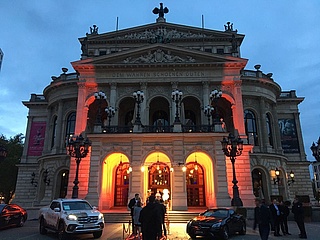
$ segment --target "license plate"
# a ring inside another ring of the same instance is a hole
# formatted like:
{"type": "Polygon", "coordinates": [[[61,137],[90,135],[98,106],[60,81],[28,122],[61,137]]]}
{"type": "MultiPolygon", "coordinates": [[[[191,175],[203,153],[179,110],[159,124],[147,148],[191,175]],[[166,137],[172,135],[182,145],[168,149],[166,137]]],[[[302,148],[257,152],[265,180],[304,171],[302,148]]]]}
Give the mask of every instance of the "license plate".
{"type": "Polygon", "coordinates": [[[195,231],[195,234],[203,234],[203,231],[195,231]]]}

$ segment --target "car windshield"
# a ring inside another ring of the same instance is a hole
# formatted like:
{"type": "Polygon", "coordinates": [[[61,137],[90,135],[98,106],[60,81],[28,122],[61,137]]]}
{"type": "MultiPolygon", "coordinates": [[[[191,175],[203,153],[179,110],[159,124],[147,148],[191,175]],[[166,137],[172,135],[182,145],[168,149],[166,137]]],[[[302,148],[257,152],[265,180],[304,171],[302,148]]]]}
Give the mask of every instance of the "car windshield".
{"type": "Polygon", "coordinates": [[[63,210],[67,211],[74,210],[91,210],[92,208],[87,202],[83,201],[73,201],[71,202],[64,202],[62,203],[63,209],[63,210]]]}
{"type": "Polygon", "coordinates": [[[228,210],[224,209],[216,209],[214,210],[210,210],[206,211],[203,215],[207,217],[225,218],[228,216],[228,210]]]}

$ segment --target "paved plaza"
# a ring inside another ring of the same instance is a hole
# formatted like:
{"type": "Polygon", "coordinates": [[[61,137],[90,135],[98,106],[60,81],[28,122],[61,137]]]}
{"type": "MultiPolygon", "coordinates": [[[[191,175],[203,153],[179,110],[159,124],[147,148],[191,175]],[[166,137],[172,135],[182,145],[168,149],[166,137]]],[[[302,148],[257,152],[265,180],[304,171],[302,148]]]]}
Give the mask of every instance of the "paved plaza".
{"type": "MultiPolygon", "coordinates": [[[[13,228],[2,230],[0,232],[0,240],[50,240],[57,239],[56,234],[50,233],[46,235],[40,235],[38,229],[38,221],[32,220],[26,222],[25,226],[21,228],[13,228]]],[[[111,224],[107,223],[102,237],[99,239],[104,240],[121,240],[125,239],[127,235],[125,233],[123,239],[123,224],[111,224]]],[[[183,240],[189,240],[189,238],[185,231],[185,224],[179,224],[175,223],[170,225],[170,234],[168,235],[168,239],[183,240]]],[[[316,240],[320,239],[320,222],[314,222],[312,223],[306,223],[306,227],[309,240],[316,240]]],[[[289,222],[289,231],[293,234],[289,236],[275,237],[271,234],[269,240],[298,240],[298,230],[295,222],[289,222]]],[[[233,236],[229,239],[240,240],[260,240],[257,230],[255,233],[252,229],[252,221],[248,222],[247,234],[243,236],[233,236]]],[[[90,233],[86,235],[80,235],[71,239],[93,239],[93,237],[90,233]]]]}

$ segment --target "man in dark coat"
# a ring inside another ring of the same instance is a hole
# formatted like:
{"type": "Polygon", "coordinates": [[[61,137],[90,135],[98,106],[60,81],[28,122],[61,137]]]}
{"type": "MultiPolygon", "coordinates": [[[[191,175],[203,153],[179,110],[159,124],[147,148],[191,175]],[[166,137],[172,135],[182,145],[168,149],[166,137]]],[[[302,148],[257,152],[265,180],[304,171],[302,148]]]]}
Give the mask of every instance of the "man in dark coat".
{"type": "Polygon", "coordinates": [[[279,207],[278,202],[275,198],[272,203],[269,207],[271,212],[273,226],[274,228],[274,236],[281,236],[280,233],[280,225],[281,213],[279,207]]]}
{"type": "Polygon", "coordinates": [[[291,235],[288,231],[288,225],[287,220],[290,213],[289,206],[292,204],[288,201],[284,201],[286,202],[280,201],[280,203],[279,208],[281,213],[281,217],[280,226],[282,231],[284,235],[291,235]]]}
{"type": "Polygon", "coordinates": [[[130,212],[132,223],[132,233],[134,233],[134,221],[133,214],[134,206],[135,206],[137,202],[141,200],[139,193],[136,193],[134,198],[130,199],[128,206],[129,210],[130,208],[130,212]]]}
{"type": "Polygon", "coordinates": [[[256,198],[255,202],[256,206],[254,210],[254,224],[253,228],[255,231],[257,224],[259,228],[259,232],[261,239],[262,240],[268,240],[269,235],[270,231],[271,218],[271,214],[269,209],[267,205],[264,204],[260,198],[256,198]]]}
{"type": "Polygon", "coordinates": [[[160,230],[161,232],[161,214],[159,210],[159,208],[155,202],[155,196],[151,195],[148,200],[148,202],[146,206],[141,210],[139,220],[141,224],[141,226],[142,236],[143,240],[158,240],[158,234],[160,230]]]}
{"type": "Polygon", "coordinates": [[[303,238],[306,239],[307,237],[307,236],[304,223],[304,215],[303,206],[302,204],[296,196],[294,199],[294,200],[292,208],[292,212],[294,215],[294,219],[296,222],[300,231],[299,238],[303,238]]]}

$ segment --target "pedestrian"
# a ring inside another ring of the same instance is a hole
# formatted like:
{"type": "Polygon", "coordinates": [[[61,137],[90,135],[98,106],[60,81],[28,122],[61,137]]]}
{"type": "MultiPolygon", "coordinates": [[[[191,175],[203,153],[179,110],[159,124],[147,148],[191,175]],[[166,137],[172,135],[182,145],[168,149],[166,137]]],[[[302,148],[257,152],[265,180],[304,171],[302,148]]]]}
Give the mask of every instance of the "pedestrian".
{"type": "Polygon", "coordinates": [[[141,224],[142,238],[144,240],[157,240],[157,236],[159,232],[159,229],[161,229],[161,214],[155,202],[155,197],[156,196],[152,195],[148,198],[148,201],[145,207],[143,207],[140,213],[140,215],[139,220],[141,224]]]}
{"type": "Polygon", "coordinates": [[[270,231],[271,217],[270,209],[269,208],[260,198],[256,198],[255,201],[256,206],[254,210],[254,224],[253,229],[255,230],[258,224],[259,229],[259,233],[261,240],[268,240],[269,235],[270,231]]]}
{"type": "Polygon", "coordinates": [[[271,213],[272,221],[274,229],[274,236],[283,236],[281,235],[280,234],[280,224],[281,214],[279,208],[277,199],[273,199],[273,201],[271,205],[269,206],[271,213]]]}
{"type": "Polygon", "coordinates": [[[141,201],[138,201],[134,207],[133,210],[134,228],[134,232],[133,232],[135,236],[139,239],[140,239],[141,228],[141,224],[139,220],[141,209],[142,211],[142,205],[141,201]]]}
{"type": "Polygon", "coordinates": [[[284,201],[286,202],[280,201],[280,206],[279,204],[281,215],[281,219],[280,226],[282,231],[284,235],[291,235],[288,230],[288,225],[287,220],[290,213],[289,206],[291,205],[290,201],[284,201]]]}
{"type": "Polygon", "coordinates": [[[128,207],[130,210],[131,219],[132,225],[132,233],[134,233],[134,222],[133,213],[134,207],[139,200],[141,200],[140,195],[139,193],[136,193],[134,197],[135,198],[130,199],[128,206],[128,207]]]}
{"type": "Polygon", "coordinates": [[[166,228],[165,223],[166,206],[164,204],[163,200],[158,198],[156,198],[155,202],[157,206],[159,213],[160,211],[161,219],[161,225],[159,229],[158,235],[158,239],[161,239],[162,237],[162,235],[167,236],[166,228]]]}
{"type": "Polygon", "coordinates": [[[293,215],[294,213],[294,219],[296,222],[300,231],[299,238],[307,239],[307,236],[304,223],[304,215],[303,206],[302,204],[297,197],[295,197],[293,202],[292,211],[293,215]]]}

